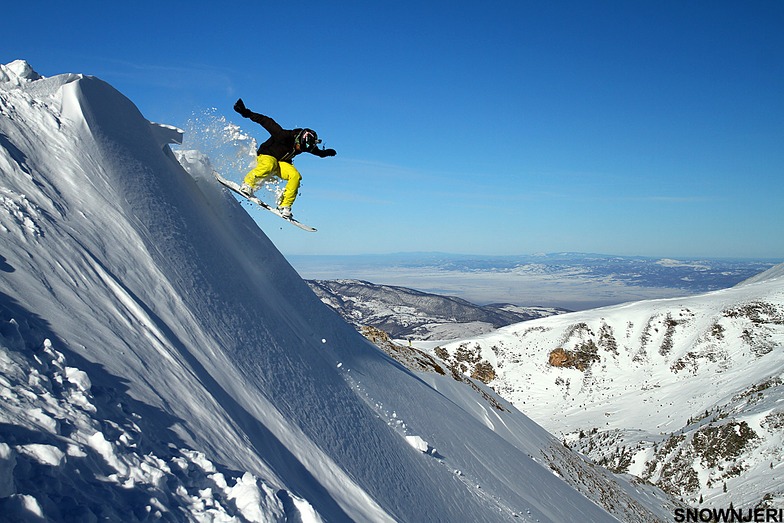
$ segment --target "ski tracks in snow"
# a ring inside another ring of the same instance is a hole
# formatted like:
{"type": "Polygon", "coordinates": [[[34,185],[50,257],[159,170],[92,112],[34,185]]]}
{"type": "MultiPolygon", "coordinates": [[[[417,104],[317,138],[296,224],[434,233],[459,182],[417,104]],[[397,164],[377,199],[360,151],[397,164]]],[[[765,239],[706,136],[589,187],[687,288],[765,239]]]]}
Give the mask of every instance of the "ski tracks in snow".
{"type": "Polygon", "coordinates": [[[532,521],[536,519],[529,509],[522,512],[514,510],[498,497],[482,489],[480,483],[466,475],[463,471],[450,467],[447,457],[440,454],[437,449],[414,431],[398,414],[396,410],[373,398],[361,381],[352,375],[351,370],[341,362],[337,362],[337,368],[343,372],[344,378],[357,395],[367,403],[376,414],[382,420],[399,435],[403,438],[410,447],[420,453],[432,458],[457,478],[471,494],[483,500],[487,505],[495,506],[504,517],[515,518],[526,517],[532,521]]]}

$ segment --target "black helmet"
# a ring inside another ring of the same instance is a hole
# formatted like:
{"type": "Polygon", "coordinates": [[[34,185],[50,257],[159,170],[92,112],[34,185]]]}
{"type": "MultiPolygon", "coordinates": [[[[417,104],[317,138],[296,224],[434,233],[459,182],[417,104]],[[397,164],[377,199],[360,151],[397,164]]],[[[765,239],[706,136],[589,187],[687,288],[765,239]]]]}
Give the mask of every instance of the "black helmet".
{"type": "Polygon", "coordinates": [[[300,131],[295,139],[295,143],[300,145],[300,150],[305,151],[310,151],[316,148],[317,144],[322,142],[318,138],[317,133],[311,129],[304,128],[300,131]]]}

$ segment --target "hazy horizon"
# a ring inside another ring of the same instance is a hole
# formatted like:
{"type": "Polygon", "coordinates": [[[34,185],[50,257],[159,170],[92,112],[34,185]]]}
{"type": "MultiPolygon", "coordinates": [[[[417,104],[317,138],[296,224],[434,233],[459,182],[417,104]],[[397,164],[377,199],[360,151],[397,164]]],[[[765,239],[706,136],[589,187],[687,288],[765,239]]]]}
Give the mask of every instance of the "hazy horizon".
{"type": "Polygon", "coordinates": [[[639,300],[681,297],[732,286],[776,264],[777,260],[710,258],[693,259],[657,258],[582,253],[506,256],[452,255],[445,253],[394,253],[387,255],[291,255],[287,258],[303,278],[315,280],[356,279],[379,284],[406,287],[430,293],[460,297],[476,304],[507,303],[524,306],[543,306],[560,307],[572,310],[583,310],[639,300]]]}

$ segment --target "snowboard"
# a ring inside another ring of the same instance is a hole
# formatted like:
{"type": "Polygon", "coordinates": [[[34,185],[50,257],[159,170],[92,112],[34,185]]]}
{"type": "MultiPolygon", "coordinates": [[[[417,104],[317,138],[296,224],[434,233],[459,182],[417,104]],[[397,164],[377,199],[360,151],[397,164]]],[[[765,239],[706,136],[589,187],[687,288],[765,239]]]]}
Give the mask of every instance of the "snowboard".
{"type": "Polygon", "coordinates": [[[284,217],[277,209],[267,204],[254,196],[249,197],[240,191],[240,185],[230,180],[225,179],[218,172],[213,172],[214,175],[218,182],[242,197],[264,209],[278,216],[284,220],[308,232],[316,232],[317,229],[304,224],[293,218],[284,217]]]}

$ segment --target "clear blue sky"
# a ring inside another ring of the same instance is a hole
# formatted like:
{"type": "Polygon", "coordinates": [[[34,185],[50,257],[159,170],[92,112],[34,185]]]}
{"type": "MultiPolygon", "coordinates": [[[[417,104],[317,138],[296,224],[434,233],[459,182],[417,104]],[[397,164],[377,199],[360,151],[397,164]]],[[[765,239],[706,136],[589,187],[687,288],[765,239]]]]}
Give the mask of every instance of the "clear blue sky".
{"type": "Polygon", "coordinates": [[[25,59],[44,77],[72,71],[104,78],[135,102],[147,119],[182,126],[193,113],[214,106],[262,141],[267,132],[230,111],[240,95],[251,109],[274,117],[285,127],[312,126],[339,155],[334,158],[299,157],[296,162],[305,180],[294,214],[320,231],[311,235],[259,213],[258,221],[285,254],[339,254],[414,251],[497,254],[573,251],[676,257],[784,257],[784,1],[595,1],[210,2],[6,2],[1,9],[0,62],[25,59]]]}

